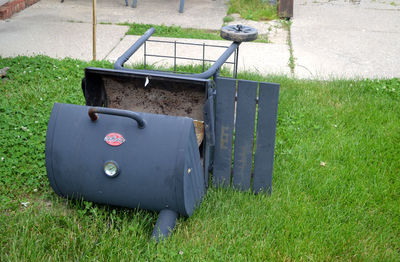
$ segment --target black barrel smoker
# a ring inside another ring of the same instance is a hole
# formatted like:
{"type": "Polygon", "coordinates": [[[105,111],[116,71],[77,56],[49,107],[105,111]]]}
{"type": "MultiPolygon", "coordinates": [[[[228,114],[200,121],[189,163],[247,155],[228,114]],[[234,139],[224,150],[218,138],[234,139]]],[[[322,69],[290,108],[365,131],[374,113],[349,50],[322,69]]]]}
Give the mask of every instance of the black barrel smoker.
{"type": "MultiPolygon", "coordinates": [[[[97,108],[82,106],[56,103],[53,108],[48,126],[48,132],[46,140],[46,159],[47,171],[51,186],[58,195],[70,198],[80,198],[98,203],[134,208],[138,207],[150,210],[161,211],[159,222],[163,225],[156,228],[164,235],[168,235],[168,228],[173,228],[178,214],[189,216],[193,213],[194,209],[200,202],[205,192],[205,186],[202,168],[192,119],[184,117],[175,117],[163,115],[141,113],[105,108],[97,108]]],[[[153,233],[158,236],[158,231],[153,233]]]]}
{"type": "Polygon", "coordinates": [[[208,78],[217,75],[220,68],[238,47],[237,37],[247,41],[257,37],[256,30],[244,31],[247,27],[228,27],[224,37],[236,36],[234,41],[210,69],[201,74],[183,75],[157,71],[125,69],[123,65],[129,58],[153,33],[154,29],[150,29],[126,52],[117,61],[114,69],[86,68],[82,86],[87,106],[83,106],[55,103],[49,121],[46,142],[46,167],[51,186],[57,194],[64,197],[80,199],[111,205],[160,211],[160,215],[153,233],[156,239],[167,236],[174,227],[178,215],[190,216],[199,204],[206,191],[211,156],[207,149],[214,144],[214,81],[208,78]]]}

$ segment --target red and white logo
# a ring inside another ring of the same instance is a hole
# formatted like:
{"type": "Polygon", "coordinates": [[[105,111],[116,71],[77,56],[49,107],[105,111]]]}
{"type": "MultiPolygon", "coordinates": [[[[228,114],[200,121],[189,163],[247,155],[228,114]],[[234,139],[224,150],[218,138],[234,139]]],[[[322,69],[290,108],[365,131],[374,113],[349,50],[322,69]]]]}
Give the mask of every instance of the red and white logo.
{"type": "Polygon", "coordinates": [[[126,141],[125,139],[121,134],[117,133],[110,133],[105,136],[104,141],[108,144],[112,146],[119,146],[125,142],[126,141]]]}

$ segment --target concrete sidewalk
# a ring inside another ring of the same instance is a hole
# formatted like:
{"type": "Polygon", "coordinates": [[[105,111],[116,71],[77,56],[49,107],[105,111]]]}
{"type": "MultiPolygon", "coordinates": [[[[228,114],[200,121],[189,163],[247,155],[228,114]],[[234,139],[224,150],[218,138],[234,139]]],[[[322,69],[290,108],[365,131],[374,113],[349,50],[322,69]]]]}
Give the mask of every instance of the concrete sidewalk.
{"type": "MultiPolygon", "coordinates": [[[[0,21],[0,55],[6,57],[21,55],[33,55],[42,54],[57,58],[68,57],[85,60],[92,60],[92,28],[91,21],[92,9],[91,2],[79,0],[67,0],[63,3],[55,0],[41,0],[41,1],[17,14],[5,21],[0,21]]],[[[113,62],[140,37],[125,35],[129,27],[115,24],[123,22],[150,23],[154,24],[177,25],[187,27],[217,30],[221,28],[227,8],[224,0],[189,0],[185,1],[185,9],[183,14],[178,12],[179,1],[165,0],[153,0],[149,1],[139,0],[137,8],[126,7],[123,0],[116,1],[98,0],[97,11],[98,28],[97,33],[97,60],[105,59],[113,62]]],[[[286,33],[281,30],[270,30],[274,44],[251,43],[243,43],[240,48],[239,57],[239,71],[247,70],[267,74],[291,74],[288,65],[289,53],[286,43],[286,33]],[[283,32],[283,38],[278,35],[283,32]]],[[[164,40],[228,46],[230,41],[197,40],[197,39],[166,38],[164,40]]],[[[171,55],[171,48],[163,44],[148,43],[149,53],[163,55],[171,55]]],[[[203,51],[189,46],[182,46],[178,50],[180,56],[192,57],[201,56],[203,51]]],[[[207,47],[205,59],[216,60],[224,50],[224,49],[207,47]]],[[[168,66],[173,66],[173,59],[148,59],[147,63],[168,66]]],[[[143,47],[127,63],[143,63],[143,47]]],[[[186,60],[177,60],[178,64],[188,64],[186,60]]],[[[269,28],[268,24],[262,23],[263,28],[269,28]]],[[[267,29],[263,29],[259,32],[268,33],[267,29]]],[[[162,39],[156,37],[150,39],[162,39]]]]}
{"type": "MultiPolygon", "coordinates": [[[[184,13],[179,13],[179,0],[139,0],[136,9],[129,6],[125,6],[125,0],[96,0],[96,15],[98,23],[115,23],[133,22],[137,23],[175,25],[185,27],[217,30],[221,27],[223,18],[227,12],[226,0],[186,0],[185,3],[184,13]]],[[[39,2],[14,16],[10,20],[34,17],[40,17],[44,19],[43,24],[48,21],[57,22],[75,22],[92,23],[92,1],[76,0],[65,0],[63,4],[60,0],[40,0],[39,2]]],[[[129,5],[131,5],[133,0],[129,0],[129,5]]]]}
{"type": "Polygon", "coordinates": [[[296,64],[295,75],[301,78],[320,78],[324,79],[335,78],[385,78],[400,77],[400,0],[386,1],[367,1],[363,0],[355,1],[339,1],[321,0],[317,2],[310,0],[295,0],[294,17],[291,29],[291,37],[296,64]]]}
{"type": "MultiPolygon", "coordinates": [[[[290,38],[279,23],[270,23],[246,21],[235,16],[235,22],[258,27],[260,33],[267,34],[272,43],[243,43],[240,48],[239,57],[239,71],[247,70],[265,74],[276,74],[315,79],[346,78],[375,78],[400,77],[400,25],[400,0],[393,0],[392,4],[372,0],[357,2],[350,2],[342,0],[317,2],[312,0],[295,0],[294,15],[290,38]],[[294,76],[288,64],[291,55],[295,60],[294,76]],[[292,43],[293,53],[290,55],[288,41],[292,43]]],[[[91,23],[92,7],[90,1],[76,0],[66,0],[61,4],[59,0],[43,0],[15,15],[10,19],[0,22],[0,56],[7,57],[42,54],[57,58],[70,57],[85,60],[92,60],[92,27],[91,23]]],[[[126,7],[124,0],[113,1],[105,0],[97,0],[97,16],[98,20],[97,41],[97,59],[115,61],[139,36],[125,36],[128,27],[115,24],[122,22],[151,23],[218,30],[222,25],[222,20],[228,10],[224,0],[186,0],[184,14],[178,12],[179,0],[138,0],[138,8],[126,7]]],[[[164,44],[149,43],[148,52],[154,54],[171,55],[172,49],[164,44]]],[[[178,50],[180,56],[200,57],[203,51],[187,46],[178,50]]],[[[223,45],[229,45],[228,41],[181,39],[171,39],[166,40],[223,45]]],[[[207,48],[206,59],[215,59],[222,53],[221,49],[207,48]]],[[[143,62],[143,50],[141,49],[127,63],[139,63],[143,62]]],[[[173,65],[173,60],[163,59],[155,61],[148,59],[148,63],[169,66],[173,65]]],[[[185,64],[184,60],[177,61],[181,64],[185,64]]],[[[160,39],[155,36],[150,39],[160,39]]]]}

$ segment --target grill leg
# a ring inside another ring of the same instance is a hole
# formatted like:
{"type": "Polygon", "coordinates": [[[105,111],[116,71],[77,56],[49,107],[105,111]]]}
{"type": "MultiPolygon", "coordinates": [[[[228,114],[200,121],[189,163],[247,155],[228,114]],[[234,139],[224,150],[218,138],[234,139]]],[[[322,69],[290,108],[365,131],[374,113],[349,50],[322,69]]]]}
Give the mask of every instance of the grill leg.
{"type": "Polygon", "coordinates": [[[174,228],[176,223],[176,221],[179,215],[177,212],[167,209],[162,209],[160,213],[154,229],[152,234],[152,238],[156,240],[156,242],[160,242],[159,241],[167,238],[174,228]]]}

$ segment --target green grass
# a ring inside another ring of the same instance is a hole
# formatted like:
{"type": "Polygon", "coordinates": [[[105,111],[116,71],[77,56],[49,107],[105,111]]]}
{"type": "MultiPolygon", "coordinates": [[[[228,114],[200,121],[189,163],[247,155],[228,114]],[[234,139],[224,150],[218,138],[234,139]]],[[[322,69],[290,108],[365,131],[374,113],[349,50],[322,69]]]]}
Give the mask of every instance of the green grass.
{"type": "MultiPolygon", "coordinates": [[[[198,39],[221,40],[225,40],[220,37],[219,30],[211,30],[188,28],[183,28],[179,26],[171,26],[148,24],[126,23],[121,23],[118,25],[124,25],[130,27],[126,35],[143,35],[146,31],[152,27],[154,27],[155,31],[152,36],[165,37],[177,38],[198,39]]],[[[253,42],[269,43],[267,35],[261,35],[253,42]]]]}
{"type": "Polygon", "coordinates": [[[11,59],[0,58],[0,68],[10,67],[6,79],[0,80],[0,261],[274,261],[400,261],[400,245],[400,83],[400,79],[347,81],[317,81],[299,80],[276,76],[261,76],[250,73],[241,73],[239,78],[277,82],[281,84],[272,195],[254,195],[227,189],[210,189],[200,207],[190,219],[179,219],[175,232],[167,241],[158,245],[148,240],[158,215],[151,212],[108,207],[87,202],[71,201],[59,198],[50,188],[47,180],[44,159],[44,145],[48,119],[54,102],[85,104],[80,86],[84,66],[113,67],[109,62],[87,63],[73,59],[57,60],[40,56],[33,58],[20,57],[11,59]],[[31,202],[27,207],[22,207],[21,202],[31,202]]]}
{"type": "Polygon", "coordinates": [[[230,14],[236,13],[240,14],[242,18],[249,20],[261,21],[262,20],[273,20],[278,18],[276,8],[274,5],[270,5],[268,0],[264,1],[265,0],[229,0],[228,16],[230,14]]]}
{"type": "Polygon", "coordinates": [[[223,40],[219,35],[219,30],[209,30],[189,28],[183,28],[179,26],[172,26],[158,25],[148,24],[126,23],[122,23],[118,25],[124,25],[131,26],[126,34],[129,35],[141,35],[145,33],[149,28],[153,27],[156,29],[152,36],[168,37],[179,38],[202,39],[223,40]]]}
{"type": "MultiPolygon", "coordinates": [[[[160,66],[156,64],[149,64],[144,67],[143,64],[136,64],[124,65],[125,68],[143,69],[150,70],[156,70],[161,71],[174,72],[180,74],[193,73],[193,74],[197,73],[201,73],[207,70],[211,67],[211,63],[205,63],[203,71],[203,66],[201,64],[193,65],[177,65],[176,70],[174,70],[174,66],[170,67],[160,66]]],[[[220,70],[220,75],[227,77],[232,77],[232,73],[227,67],[223,66],[220,70]]]]}

